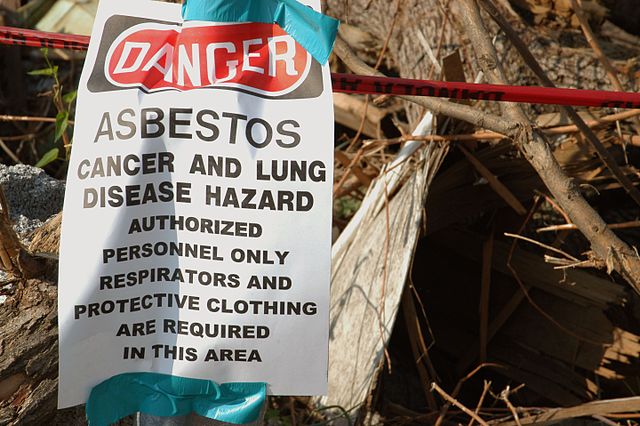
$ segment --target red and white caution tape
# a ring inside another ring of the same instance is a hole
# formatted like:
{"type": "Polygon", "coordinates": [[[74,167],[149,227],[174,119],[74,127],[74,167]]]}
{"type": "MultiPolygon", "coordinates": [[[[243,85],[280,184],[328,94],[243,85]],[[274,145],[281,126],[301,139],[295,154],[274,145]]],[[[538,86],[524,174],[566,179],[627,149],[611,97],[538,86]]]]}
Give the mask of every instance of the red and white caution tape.
{"type": "MultiPolygon", "coordinates": [[[[640,93],[551,88],[541,87],[480,84],[365,76],[349,74],[332,73],[333,92],[364,94],[428,96],[456,99],[468,99],[530,103],[597,107],[640,108],[640,93]]],[[[89,37],[0,26],[0,44],[80,50],[87,50],[89,43],[89,37]]]]}

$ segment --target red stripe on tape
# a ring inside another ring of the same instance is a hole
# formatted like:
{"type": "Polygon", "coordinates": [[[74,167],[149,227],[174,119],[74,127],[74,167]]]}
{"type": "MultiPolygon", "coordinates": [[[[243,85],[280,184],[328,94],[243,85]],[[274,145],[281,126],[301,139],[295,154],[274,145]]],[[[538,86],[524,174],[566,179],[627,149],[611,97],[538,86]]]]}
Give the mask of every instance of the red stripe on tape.
{"type": "MultiPolygon", "coordinates": [[[[367,76],[348,74],[332,73],[333,91],[346,93],[426,96],[459,99],[467,99],[529,103],[599,107],[640,108],[640,93],[568,89],[531,86],[516,86],[464,83],[367,76]]],[[[0,26],[0,44],[79,50],[86,50],[89,45],[89,36],[72,35],[0,26]]]]}
{"type": "Polygon", "coordinates": [[[516,86],[418,80],[398,78],[376,77],[332,73],[333,88],[334,92],[424,96],[439,97],[457,99],[468,99],[517,102],[539,104],[571,105],[582,106],[628,108],[640,108],[640,93],[551,88],[532,86],[516,86]]]}

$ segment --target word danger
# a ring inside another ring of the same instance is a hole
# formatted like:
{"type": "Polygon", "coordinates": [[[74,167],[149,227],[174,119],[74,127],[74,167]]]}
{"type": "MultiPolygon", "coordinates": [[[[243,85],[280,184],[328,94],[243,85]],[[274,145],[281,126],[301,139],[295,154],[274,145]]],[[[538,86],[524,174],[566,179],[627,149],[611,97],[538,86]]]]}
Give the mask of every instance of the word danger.
{"type": "Polygon", "coordinates": [[[132,27],[123,33],[114,41],[107,54],[104,71],[107,78],[113,85],[121,87],[139,87],[151,92],[164,89],[187,90],[208,87],[237,88],[260,94],[282,95],[292,91],[303,82],[310,68],[311,60],[307,52],[290,36],[277,25],[257,23],[182,27],[155,23],[144,23],[132,27]]]}

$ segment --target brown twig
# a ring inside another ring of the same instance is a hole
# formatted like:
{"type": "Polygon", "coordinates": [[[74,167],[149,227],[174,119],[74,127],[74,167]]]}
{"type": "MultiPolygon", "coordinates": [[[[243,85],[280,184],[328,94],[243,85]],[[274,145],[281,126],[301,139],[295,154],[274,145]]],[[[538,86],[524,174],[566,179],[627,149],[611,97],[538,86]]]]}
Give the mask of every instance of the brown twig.
{"type": "Polygon", "coordinates": [[[372,178],[367,175],[360,166],[356,164],[352,165],[351,161],[345,153],[339,149],[334,150],[334,156],[336,160],[341,163],[345,170],[351,170],[353,173],[361,183],[363,185],[367,186],[372,182],[372,178]]]}
{"type": "MultiPolygon", "coordinates": [[[[440,57],[440,54],[444,40],[448,24],[450,23],[449,10],[449,6],[450,0],[447,0],[444,6],[438,1],[438,5],[443,16],[442,23],[439,34],[436,49],[436,51],[434,55],[436,58],[440,57]]],[[[433,78],[433,74],[436,70],[436,64],[432,63],[429,69],[427,76],[428,81],[433,78]]]]}
{"type": "MultiPolygon", "coordinates": [[[[590,128],[596,128],[606,124],[609,124],[636,117],[640,114],[640,109],[632,109],[608,115],[592,120],[585,121],[585,124],[590,128]]],[[[544,130],[545,133],[550,134],[560,134],[576,132],[580,131],[577,125],[558,126],[552,127],[544,130]]]]}
{"type": "MultiPolygon", "coordinates": [[[[479,131],[469,134],[441,135],[412,136],[408,135],[395,138],[385,139],[377,139],[365,140],[363,145],[368,146],[384,144],[385,146],[403,143],[412,140],[431,142],[472,141],[480,142],[504,139],[509,137],[500,133],[489,131],[479,131]]],[[[601,117],[593,120],[586,121],[585,124],[591,128],[595,128],[623,120],[635,117],[640,115],[640,109],[634,109],[601,117]]],[[[579,132],[581,130],[575,125],[567,125],[544,128],[541,131],[549,135],[562,135],[562,134],[579,132]]],[[[640,136],[634,135],[622,135],[625,142],[640,146],[640,136]]]]}
{"type": "MultiPolygon", "coordinates": [[[[24,116],[4,115],[0,115],[0,121],[13,122],[11,121],[26,122],[42,122],[55,123],[57,119],[54,117],[46,117],[24,116]]],[[[69,120],[68,123],[69,125],[73,125],[74,121],[69,120]]]]}
{"type": "MultiPolygon", "coordinates": [[[[458,395],[462,387],[462,385],[476,374],[482,369],[487,367],[500,368],[504,368],[502,365],[494,363],[482,363],[458,381],[451,395],[452,398],[456,398],[458,395]]],[[[438,419],[436,421],[434,426],[440,426],[444,420],[444,418],[451,405],[451,401],[448,400],[448,403],[443,406],[440,411],[438,419]]],[[[434,382],[432,385],[432,389],[435,384],[434,382]]]]}
{"type": "MultiPolygon", "coordinates": [[[[478,414],[484,402],[484,400],[491,387],[491,381],[485,381],[483,391],[480,397],[477,405],[475,411],[474,409],[475,414],[478,414]]],[[[467,426],[473,426],[475,419],[471,418],[467,426]]]]}
{"type": "MultiPolygon", "coordinates": [[[[524,284],[512,264],[512,260],[517,246],[518,238],[514,238],[513,242],[508,253],[506,264],[520,288],[522,295],[526,298],[530,305],[544,317],[559,329],[567,334],[576,338],[581,341],[584,341],[592,344],[596,346],[601,346],[605,347],[610,346],[578,335],[565,327],[539,306],[531,297],[529,293],[529,287],[524,284]]],[[[527,216],[521,225],[517,232],[520,233],[524,230],[527,224],[532,219],[533,215],[540,205],[541,197],[537,196],[534,203],[527,216]]],[[[513,308],[515,311],[515,307],[520,303],[520,298],[515,298],[513,302],[517,302],[513,308]]],[[[557,250],[554,246],[551,251],[557,250]]],[[[498,315],[498,317],[502,316],[502,313],[498,315]]]]}
{"type": "Polygon", "coordinates": [[[507,266],[520,288],[525,297],[531,306],[556,327],[568,335],[573,337],[580,341],[588,343],[595,346],[605,348],[611,346],[611,344],[606,344],[602,342],[596,341],[578,334],[569,329],[560,323],[535,302],[531,296],[528,289],[522,281],[519,275],[514,267],[511,263],[511,256],[507,262],[507,266]]]}
{"type": "MultiPolygon", "coordinates": [[[[363,131],[364,131],[367,120],[367,116],[370,100],[370,95],[365,95],[365,101],[360,123],[355,136],[354,136],[345,151],[351,151],[355,145],[362,135],[363,131]]],[[[347,174],[350,172],[347,170],[347,174]]]]}
{"type": "Polygon", "coordinates": [[[402,297],[402,307],[403,311],[411,348],[414,356],[416,369],[420,378],[427,403],[430,409],[434,411],[438,409],[434,396],[429,390],[429,384],[437,379],[434,374],[432,377],[423,364],[423,358],[430,364],[428,349],[425,343],[416,307],[413,298],[412,293],[415,289],[412,284],[409,275],[409,281],[404,289],[402,297]]]}
{"type": "Polygon", "coordinates": [[[566,213],[553,199],[543,192],[536,190],[535,191],[536,193],[544,198],[549,204],[555,210],[564,218],[566,222],[570,222],[570,219],[566,213]]]}
{"type": "Polygon", "coordinates": [[[479,415],[469,409],[461,403],[449,395],[443,390],[434,382],[432,385],[432,389],[438,392],[442,397],[444,399],[450,404],[454,405],[460,409],[466,414],[483,426],[489,426],[489,424],[482,419],[479,415]]]}
{"type": "Polygon", "coordinates": [[[596,56],[603,66],[610,81],[616,90],[621,91],[625,91],[619,79],[615,70],[602,49],[593,32],[587,18],[584,14],[579,0],[571,0],[572,8],[577,18],[587,41],[593,50],[596,56]]]}
{"type": "Polygon", "coordinates": [[[354,156],[350,163],[348,167],[345,168],[345,172],[339,181],[334,185],[333,192],[334,194],[338,193],[347,180],[350,175],[349,171],[358,164],[364,152],[364,151],[361,147],[354,156]]]}
{"type": "Polygon", "coordinates": [[[2,139],[0,139],[0,147],[15,163],[19,164],[23,163],[22,162],[12,150],[6,145],[2,139]]]}
{"type": "Polygon", "coordinates": [[[290,414],[291,424],[293,426],[297,426],[296,413],[295,404],[296,400],[295,397],[289,397],[290,414]]]}
{"type": "Polygon", "coordinates": [[[527,237],[520,235],[513,234],[509,233],[504,233],[505,236],[522,240],[539,246],[546,249],[557,253],[562,255],[566,258],[576,262],[580,260],[573,256],[561,250],[543,243],[537,241],[527,237]]]}
{"type": "Polygon", "coordinates": [[[499,399],[503,401],[511,413],[517,426],[522,426],[517,411],[509,399],[509,395],[511,392],[509,386],[508,386],[499,394],[499,399]]]}
{"type": "Polygon", "coordinates": [[[610,420],[603,416],[599,415],[593,415],[592,417],[597,420],[606,425],[611,426],[620,426],[620,423],[614,422],[610,420]]]}
{"type": "MultiPolygon", "coordinates": [[[[576,230],[578,229],[576,225],[571,223],[565,223],[567,224],[556,225],[539,228],[535,231],[538,233],[557,231],[568,230],[576,230]]],[[[609,229],[629,229],[636,228],[640,227],[640,221],[637,220],[633,221],[611,224],[607,224],[609,229]]]]}
{"type": "Polygon", "coordinates": [[[21,141],[35,138],[36,135],[32,133],[27,133],[27,134],[12,136],[0,136],[0,140],[7,142],[21,141]]]}

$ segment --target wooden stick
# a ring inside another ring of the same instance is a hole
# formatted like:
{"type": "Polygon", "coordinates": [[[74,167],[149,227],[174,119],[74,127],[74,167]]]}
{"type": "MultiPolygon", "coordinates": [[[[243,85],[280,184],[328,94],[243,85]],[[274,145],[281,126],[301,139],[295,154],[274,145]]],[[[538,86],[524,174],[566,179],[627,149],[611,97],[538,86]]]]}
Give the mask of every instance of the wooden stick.
{"type": "Polygon", "coordinates": [[[572,8],[577,18],[587,41],[593,50],[596,56],[603,66],[614,88],[619,91],[624,91],[623,87],[619,79],[615,70],[606,56],[596,38],[590,26],[587,18],[584,14],[581,5],[581,1],[577,0],[571,0],[572,8]]]}
{"type": "MultiPolygon", "coordinates": [[[[566,230],[576,230],[578,229],[576,225],[571,223],[566,223],[568,224],[554,225],[540,228],[535,231],[538,233],[566,230]]],[[[608,229],[627,229],[636,228],[640,227],[640,221],[636,220],[637,221],[632,221],[612,224],[608,224],[608,229]]]]}
{"type": "MultiPolygon", "coordinates": [[[[375,145],[382,143],[389,145],[403,143],[411,140],[415,140],[429,142],[472,141],[478,141],[476,142],[499,140],[508,138],[508,136],[497,132],[487,131],[479,131],[469,134],[441,135],[430,135],[422,137],[413,137],[409,135],[396,138],[384,139],[373,139],[364,141],[364,146],[375,145]]],[[[584,122],[590,128],[595,128],[620,121],[636,117],[640,115],[640,109],[634,109],[604,116],[599,118],[584,122]]],[[[542,130],[545,134],[552,135],[580,132],[581,130],[575,125],[566,125],[543,128],[542,130]]],[[[623,135],[623,140],[635,146],[640,146],[640,136],[634,135],[623,135]]]]}
{"type": "MultiPolygon", "coordinates": [[[[464,383],[471,378],[482,369],[486,367],[503,368],[505,367],[501,365],[493,363],[482,363],[465,376],[459,380],[454,389],[452,393],[451,398],[456,398],[458,395],[464,383]]],[[[449,400],[441,409],[438,417],[436,421],[434,426],[439,426],[443,423],[445,415],[450,407],[451,403],[449,400]]],[[[435,384],[433,382],[432,386],[435,384]]]]}
{"type": "MultiPolygon", "coordinates": [[[[555,408],[546,410],[542,413],[534,415],[527,416],[520,419],[522,425],[534,424],[538,425],[548,422],[557,422],[560,420],[588,416],[601,415],[605,416],[609,414],[622,413],[632,413],[640,411],[640,397],[623,398],[591,402],[568,408],[555,408]]],[[[510,421],[506,422],[495,423],[501,426],[516,426],[515,422],[510,421]]]]}
{"type": "MultiPolygon", "coordinates": [[[[595,128],[607,124],[636,117],[640,114],[640,109],[633,109],[605,116],[592,120],[585,121],[585,124],[590,128],[595,128]]],[[[544,132],[548,134],[561,134],[581,131],[578,126],[574,124],[575,125],[558,126],[544,129],[544,132]]]]}
{"type": "Polygon", "coordinates": [[[508,397],[511,392],[510,391],[508,386],[504,391],[501,392],[500,397],[500,398],[505,404],[511,413],[517,426],[522,426],[516,409],[510,401],[508,397]]]}
{"type": "Polygon", "coordinates": [[[606,425],[611,426],[620,426],[620,423],[614,422],[610,420],[603,416],[599,415],[594,415],[593,418],[601,422],[606,425]]]}
{"type": "Polygon", "coordinates": [[[10,148],[5,144],[3,139],[0,139],[0,147],[14,162],[18,164],[22,164],[22,162],[10,148]]]}
{"type": "Polygon", "coordinates": [[[489,426],[489,424],[483,420],[480,416],[466,407],[461,403],[449,395],[443,390],[434,382],[431,389],[436,391],[449,403],[454,405],[462,410],[466,414],[483,426],[489,426]]]}
{"type": "Polygon", "coordinates": [[[402,307],[404,314],[405,322],[409,336],[410,344],[414,357],[416,369],[418,370],[419,377],[422,383],[427,403],[430,409],[434,411],[438,409],[433,393],[428,391],[429,384],[435,379],[430,377],[429,373],[423,364],[422,359],[429,357],[428,350],[425,343],[413,298],[410,285],[406,284],[402,296],[402,307]]]}
{"type": "MultiPolygon", "coordinates": [[[[54,117],[46,117],[24,116],[4,115],[0,115],[0,121],[13,122],[11,121],[34,122],[44,122],[55,123],[57,119],[54,117]]],[[[68,123],[69,125],[73,125],[75,121],[69,120],[68,123]]]]}
{"type": "Polygon", "coordinates": [[[567,258],[574,261],[579,261],[578,259],[563,251],[554,247],[548,245],[524,236],[508,233],[504,233],[505,236],[522,240],[539,246],[546,249],[557,253],[562,255],[567,258]]]}
{"type": "MultiPolygon", "coordinates": [[[[491,381],[485,381],[483,391],[481,395],[475,410],[475,414],[478,414],[483,404],[485,398],[491,386],[491,381]]],[[[467,426],[473,426],[475,419],[471,418],[467,426]]]]}

